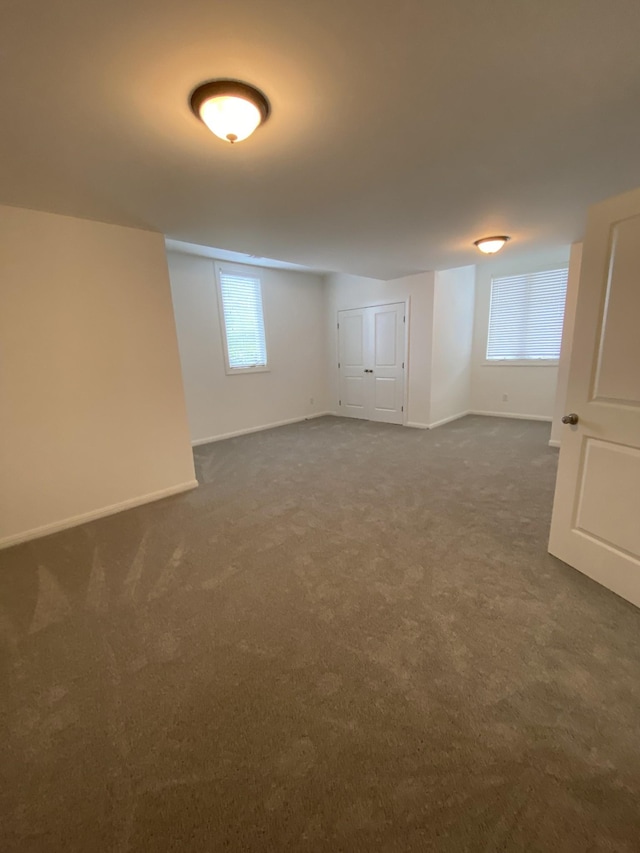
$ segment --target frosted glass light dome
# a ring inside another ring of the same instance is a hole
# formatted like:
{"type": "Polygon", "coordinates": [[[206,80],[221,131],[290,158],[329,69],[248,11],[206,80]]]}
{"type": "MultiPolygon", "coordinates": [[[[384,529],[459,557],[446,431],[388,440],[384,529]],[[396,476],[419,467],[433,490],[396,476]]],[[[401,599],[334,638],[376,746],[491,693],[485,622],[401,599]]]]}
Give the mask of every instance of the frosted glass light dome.
{"type": "Polygon", "coordinates": [[[256,106],[247,100],[234,96],[213,97],[204,102],[200,109],[200,115],[203,121],[212,132],[221,139],[234,143],[248,138],[260,124],[262,119],[259,111],[256,106]]]}

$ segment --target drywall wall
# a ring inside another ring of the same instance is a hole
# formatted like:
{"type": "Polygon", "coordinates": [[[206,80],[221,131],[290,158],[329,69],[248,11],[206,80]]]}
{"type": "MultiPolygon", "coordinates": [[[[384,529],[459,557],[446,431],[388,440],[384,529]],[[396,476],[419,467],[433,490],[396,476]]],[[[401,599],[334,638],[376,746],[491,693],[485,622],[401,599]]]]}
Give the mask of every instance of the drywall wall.
{"type": "Polygon", "coordinates": [[[327,277],[327,328],[329,340],[330,388],[332,407],[339,415],[338,396],[338,364],[337,311],[410,300],[410,309],[408,327],[408,397],[406,406],[407,424],[427,428],[430,422],[430,401],[434,289],[434,273],[427,272],[389,281],[385,281],[344,274],[332,274],[327,277]]]}
{"type": "Polygon", "coordinates": [[[196,485],[189,439],[163,239],[160,234],[23,209],[0,207],[0,444],[0,545],[6,545],[196,485]]]}
{"type": "Polygon", "coordinates": [[[471,378],[471,359],[474,317],[475,266],[468,266],[459,268],[435,272],[430,415],[430,425],[434,427],[466,414],[470,408],[471,378]]]}
{"type": "Polygon", "coordinates": [[[565,412],[565,403],[566,399],[575,322],[575,318],[581,269],[582,253],[582,243],[574,243],[571,248],[563,329],[561,353],[559,362],[555,404],[551,432],[550,445],[559,447],[563,433],[566,429],[561,420],[565,412]]]}
{"type": "Polygon", "coordinates": [[[213,259],[171,251],[167,254],[191,436],[194,444],[325,413],[330,409],[327,376],[327,352],[323,277],[316,275],[283,270],[249,267],[261,277],[269,372],[226,375],[213,259]]]}
{"type": "Polygon", "coordinates": [[[473,344],[471,364],[471,409],[478,413],[541,419],[551,421],[554,410],[558,371],[557,365],[529,365],[487,364],[485,360],[490,306],[491,278],[495,276],[522,274],[568,264],[570,247],[566,246],[553,251],[538,253],[527,260],[513,261],[506,256],[481,262],[476,269],[476,290],[473,344]]]}

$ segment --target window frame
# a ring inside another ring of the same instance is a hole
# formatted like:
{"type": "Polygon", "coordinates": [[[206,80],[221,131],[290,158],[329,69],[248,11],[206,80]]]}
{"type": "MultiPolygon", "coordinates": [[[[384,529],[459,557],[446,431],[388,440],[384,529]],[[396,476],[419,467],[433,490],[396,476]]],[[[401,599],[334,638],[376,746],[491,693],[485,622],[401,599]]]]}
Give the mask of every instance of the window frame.
{"type": "Polygon", "coordinates": [[[569,264],[567,260],[559,263],[549,263],[520,271],[502,272],[490,275],[489,281],[487,313],[485,328],[484,353],[482,366],[491,367],[558,367],[560,360],[560,356],[555,359],[538,358],[512,359],[507,358],[495,359],[488,359],[486,354],[489,340],[489,332],[491,320],[491,309],[493,285],[493,279],[521,276],[534,275],[550,271],[563,269],[569,272],[569,264]]]}
{"type": "Polygon", "coordinates": [[[215,261],[214,268],[217,295],[218,313],[223,349],[223,356],[225,371],[227,376],[271,372],[269,361],[269,345],[267,331],[267,324],[263,293],[263,281],[260,268],[251,266],[215,261]],[[231,367],[229,361],[229,351],[221,282],[221,273],[256,278],[259,282],[265,343],[266,365],[246,367],[231,367]]]}

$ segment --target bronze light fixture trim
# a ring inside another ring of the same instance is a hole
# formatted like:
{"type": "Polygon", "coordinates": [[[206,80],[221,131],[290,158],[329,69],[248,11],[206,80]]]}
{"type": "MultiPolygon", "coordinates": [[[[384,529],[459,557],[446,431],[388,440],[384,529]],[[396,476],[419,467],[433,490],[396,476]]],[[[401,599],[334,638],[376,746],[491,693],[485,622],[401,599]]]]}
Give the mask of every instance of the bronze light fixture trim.
{"type": "Polygon", "coordinates": [[[191,93],[189,101],[191,109],[196,117],[203,121],[215,135],[224,140],[233,143],[247,138],[259,126],[267,120],[271,112],[270,104],[263,92],[251,85],[235,79],[215,79],[198,85],[191,93]]]}
{"type": "Polygon", "coordinates": [[[482,252],[486,254],[493,254],[499,251],[511,238],[506,235],[498,235],[496,236],[491,236],[482,238],[474,241],[474,245],[482,252]]]}

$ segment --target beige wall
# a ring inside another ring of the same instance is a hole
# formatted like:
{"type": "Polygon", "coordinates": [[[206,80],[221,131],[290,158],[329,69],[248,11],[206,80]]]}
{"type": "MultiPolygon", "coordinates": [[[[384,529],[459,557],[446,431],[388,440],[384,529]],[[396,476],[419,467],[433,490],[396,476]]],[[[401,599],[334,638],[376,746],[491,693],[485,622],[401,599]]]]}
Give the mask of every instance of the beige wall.
{"type": "Polygon", "coordinates": [[[321,276],[289,271],[249,267],[261,277],[269,372],[226,375],[213,260],[207,258],[175,252],[167,252],[191,435],[196,443],[324,413],[331,409],[327,378],[327,348],[325,330],[324,282],[321,276]]]}
{"type": "Polygon", "coordinates": [[[389,281],[385,281],[344,274],[333,274],[327,277],[327,326],[329,338],[330,375],[332,408],[338,414],[338,370],[337,311],[342,310],[410,300],[410,311],[408,328],[409,342],[407,420],[408,424],[424,427],[429,426],[431,375],[434,282],[434,273],[428,272],[389,281]]]}
{"type": "Polygon", "coordinates": [[[159,234],[17,208],[0,207],[0,542],[2,546],[196,485],[190,448],[163,241],[159,234]]]}
{"type": "Polygon", "coordinates": [[[459,268],[435,272],[435,280],[431,390],[430,425],[435,426],[467,413],[470,408],[471,380],[471,358],[474,318],[475,266],[467,266],[459,268]]]}
{"type": "Polygon", "coordinates": [[[494,364],[485,364],[490,302],[491,276],[513,275],[553,268],[568,263],[570,247],[566,246],[550,252],[539,253],[525,261],[512,261],[506,256],[499,259],[484,261],[477,266],[474,332],[471,370],[471,410],[482,413],[537,418],[551,421],[554,412],[558,367],[537,365],[525,366],[494,364]],[[502,399],[505,394],[509,397],[506,402],[502,399]]]}

